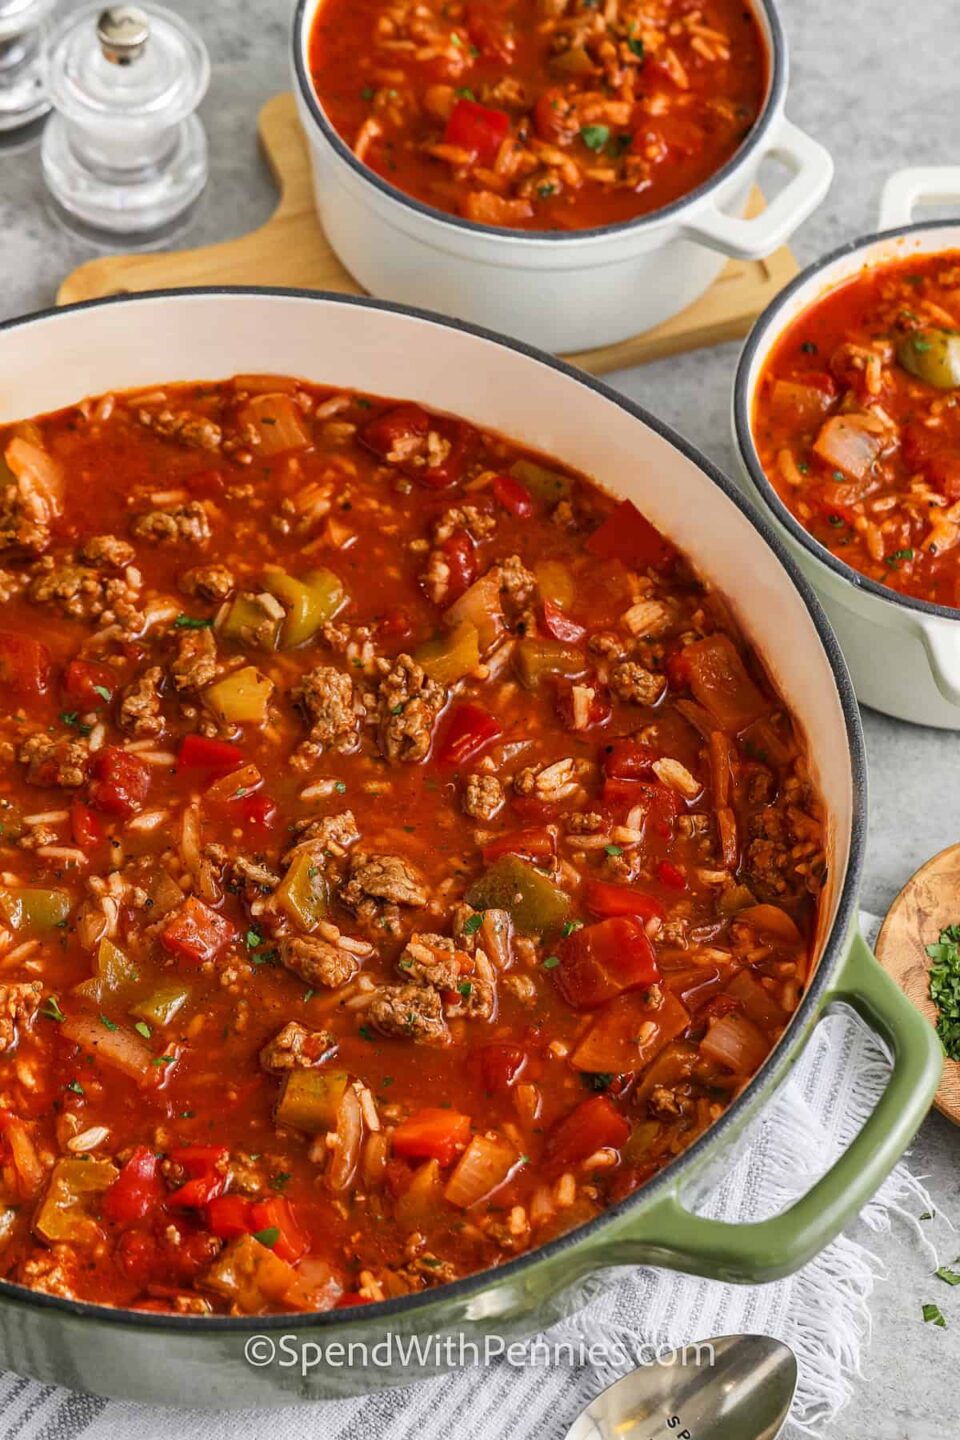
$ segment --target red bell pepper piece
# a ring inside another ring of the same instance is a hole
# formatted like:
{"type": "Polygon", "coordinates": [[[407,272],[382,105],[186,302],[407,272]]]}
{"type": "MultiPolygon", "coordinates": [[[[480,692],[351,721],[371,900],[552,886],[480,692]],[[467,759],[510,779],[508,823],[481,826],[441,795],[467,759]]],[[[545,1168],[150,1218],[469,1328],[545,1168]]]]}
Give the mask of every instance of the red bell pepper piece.
{"type": "Polygon", "coordinates": [[[651,919],[664,919],[665,909],[656,898],[632,887],[598,880],[588,880],[584,886],[583,897],[585,906],[590,913],[601,917],[636,916],[645,922],[651,919]]]}
{"type": "Polygon", "coordinates": [[[631,501],[625,499],[586,541],[585,548],[600,559],[618,559],[632,566],[647,567],[662,567],[676,555],[675,548],[641,513],[631,501]]]}
{"type": "Polygon", "coordinates": [[[228,1194],[215,1196],[206,1206],[206,1226],[216,1236],[223,1239],[233,1239],[253,1232],[257,1227],[252,1218],[252,1201],[246,1197],[236,1194],[228,1194]]]}
{"type": "Polygon", "coordinates": [[[444,604],[452,603],[461,597],[477,577],[477,564],[474,546],[468,535],[463,531],[455,531],[443,543],[440,547],[450,572],[444,604]]]}
{"type": "Polygon", "coordinates": [[[277,821],[278,809],[276,802],[263,791],[247,796],[238,802],[241,816],[244,823],[264,829],[268,829],[277,821]]]}
{"type": "Polygon", "coordinates": [[[418,1111],[407,1120],[400,1123],[392,1135],[392,1149],[394,1154],[405,1159],[435,1159],[443,1166],[451,1164],[459,1152],[470,1142],[471,1121],[469,1116],[450,1109],[427,1107],[418,1111]]]}
{"type": "Polygon", "coordinates": [[[185,1171],[187,1180],[167,1198],[170,1205],[188,1208],[199,1208],[206,1205],[222,1193],[226,1183],[229,1148],[220,1146],[192,1145],[171,1150],[170,1159],[185,1171]]]}
{"type": "Polygon", "coordinates": [[[166,925],[160,936],[161,942],[169,952],[196,964],[213,959],[235,934],[235,929],[231,922],[195,897],[191,895],[166,925]]]}
{"type": "Polygon", "coordinates": [[[682,871],[669,861],[664,860],[659,863],[657,871],[659,880],[665,887],[679,891],[687,889],[687,881],[682,871]]]}
{"type": "Polygon", "coordinates": [[[447,417],[431,415],[418,405],[410,403],[393,407],[370,420],[358,433],[358,439],[378,456],[430,488],[443,488],[456,482],[464,468],[471,429],[461,421],[447,417]],[[427,464],[427,437],[433,430],[449,443],[449,451],[440,464],[433,466],[427,464]]]}
{"type": "Polygon", "coordinates": [[[605,776],[626,779],[641,779],[654,778],[653,763],[658,758],[656,751],[649,746],[631,738],[622,738],[611,742],[604,750],[602,765],[605,776]]]}
{"type": "Polygon", "coordinates": [[[456,706],[451,715],[443,738],[438,747],[437,758],[441,764],[461,765],[476,755],[488,744],[501,735],[502,727],[492,714],[480,705],[467,701],[456,706]]]}
{"type": "Polygon", "coordinates": [[[510,854],[517,855],[530,860],[551,859],[556,855],[556,831],[550,827],[544,826],[513,831],[497,836],[484,846],[482,852],[484,862],[488,864],[504,855],[510,854]]]}
{"type": "Polygon", "coordinates": [[[104,841],[104,830],[96,813],[80,800],[75,800],[71,806],[71,829],[75,843],[84,851],[88,853],[96,849],[104,841]]]}
{"type": "Polygon", "coordinates": [[[0,631],[0,692],[22,698],[34,698],[44,693],[48,686],[51,667],[51,656],[46,646],[32,637],[12,632],[0,631]]]}
{"type": "Polygon", "coordinates": [[[165,1199],[166,1191],[159,1169],[159,1157],[146,1146],[138,1146],[123,1167],[119,1175],[103,1196],[102,1211],[107,1218],[117,1224],[128,1224],[143,1219],[165,1199]]]}
{"type": "Polygon", "coordinates": [[[254,1203],[251,1210],[254,1234],[262,1235],[265,1231],[278,1232],[269,1248],[281,1259],[293,1265],[304,1255],[308,1247],[308,1240],[300,1228],[289,1200],[282,1196],[275,1196],[267,1200],[254,1203]]]}
{"type": "Polygon", "coordinates": [[[95,809],[126,819],[141,810],[150,788],[150,766],[136,755],[113,746],[107,746],[95,753],[91,766],[90,803],[95,809]]]}
{"type": "Polygon", "coordinates": [[[60,684],[65,700],[72,706],[80,710],[88,711],[104,705],[111,699],[116,687],[117,679],[116,671],[107,666],[75,658],[67,664],[60,684]]]}
{"type": "Polygon", "coordinates": [[[479,1053],[480,1067],[484,1088],[489,1091],[497,1093],[507,1090],[516,1082],[525,1067],[527,1059],[526,1053],[519,1047],[505,1043],[494,1043],[481,1047],[479,1053]]]}
{"type": "Polygon", "coordinates": [[[189,733],[182,741],[177,758],[176,767],[178,772],[194,769],[207,770],[221,774],[227,774],[245,761],[244,751],[232,743],[189,733]]]}
{"type": "Polygon", "coordinates": [[[543,603],[543,613],[544,627],[553,638],[568,644],[579,644],[587,633],[586,629],[566,615],[559,605],[547,598],[543,603]]]}
{"type": "Polygon", "coordinates": [[[606,688],[600,684],[595,675],[586,682],[576,682],[563,678],[557,680],[555,696],[558,716],[566,728],[578,731],[604,723],[610,717],[611,709],[606,688]],[[574,685],[588,683],[593,692],[587,707],[585,728],[574,704],[574,685]]]}
{"type": "Polygon", "coordinates": [[[510,126],[509,116],[503,111],[488,107],[466,98],[459,98],[454,106],[444,132],[443,143],[471,152],[476,162],[486,167],[493,166],[501,145],[508,135],[510,126]]]}
{"type": "Polygon", "coordinates": [[[510,513],[519,518],[529,518],[534,512],[534,502],[527,488],[512,475],[496,475],[492,485],[493,493],[498,503],[510,513]]]}
{"type": "Polygon", "coordinates": [[[584,1101],[557,1122],[547,1136],[544,1151],[544,1165],[549,1173],[560,1173],[578,1165],[602,1148],[620,1150],[630,1135],[630,1124],[607,1096],[600,1094],[584,1101]]]}
{"type": "Polygon", "coordinates": [[[594,1008],[628,990],[649,986],[659,979],[659,972],[653,947],[642,923],[634,916],[612,917],[576,931],[563,941],[559,950],[559,965],[551,972],[563,997],[573,1008],[594,1008]]]}
{"type": "Polygon", "coordinates": [[[647,831],[668,840],[673,834],[674,823],[681,809],[681,803],[676,792],[658,781],[648,781],[612,778],[605,781],[603,789],[603,803],[612,809],[625,813],[640,805],[645,813],[644,827],[647,831]]]}

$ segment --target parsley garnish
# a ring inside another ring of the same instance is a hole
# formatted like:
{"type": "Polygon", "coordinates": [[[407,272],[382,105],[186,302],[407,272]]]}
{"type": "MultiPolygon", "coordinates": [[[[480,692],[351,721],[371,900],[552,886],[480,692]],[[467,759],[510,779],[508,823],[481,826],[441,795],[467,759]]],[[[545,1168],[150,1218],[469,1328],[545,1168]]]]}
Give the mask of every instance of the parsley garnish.
{"type": "Polygon", "coordinates": [[[550,955],[543,960],[543,969],[552,969],[557,967],[560,963],[560,958],[555,955],[550,955]]]}
{"type": "Polygon", "coordinates": [[[95,685],[93,688],[95,693],[103,699],[105,703],[109,703],[112,698],[112,693],[110,689],[102,685],[95,685]]]}
{"type": "Polygon", "coordinates": [[[468,981],[463,981],[458,986],[458,993],[467,999],[472,993],[472,982],[468,981]]]}
{"type": "Polygon", "coordinates": [[[363,86],[360,93],[362,99],[369,102],[373,100],[376,92],[372,86],[363,86]]]}
{"type": "Polygon", "coordinates": [[[897,550],[885,558],[885,564],[892,567],[897,568],[900,561],[914,559],[914,552],[912,548],[906,548],[897,550]]]}
{"type": "Polygon", "coordinates": [[[947,1324],[946,1320],[937,1304],[933,1303],[929,1303],[922,1306],[922,1317],[925,1323],[931,1323],[940,1328],[946,1328],[947,1324]]]}
{"type": "Polygon", "coordinates": [[[194,629],[210,628],[213,624],[212,618],[203,618],[193,617],[183,614],[179,614],[173,622],[175,628],[194,629]]]}
{"type": "Polygon", "coordinates": [[[937,1030],[947,1056],[954,1060],[960,1060],[960,925],[955,924],[941,930],[938,943],[926,946],[926,952],[932,960],[929,982],[931,998],[938,1011],[937,1030]]]}
{"type": "Polygon", "coordinates": [[[567,938],[578,929],[583,927],[583,922],[579,920],[570,920],[564,923],[561,933],[563,938],[567,938]]]}
{"type": "Polygon", "coordinates": [[[118,1030],[118,1025],[110,1020],[109,1018],[102,1014],[101,1014],[99,1018],[104,1027],[109,1031],[114,1032],[118,1030]]]}
{"type": "Polygon", "coordinates": [[[596,152],[600,152],[610,139],[610,126],[599,124],[591,124],[581,128],[580,137],[586,146],[596,152]]]}
{"type": "Polygon", "coordinates": [[[245,941],[248,948],[252,950],[257,948],[263,944],[263,936],[255,928],[251,928],[246,932],[245,941]]]}
{"type": "Polygon", "coordinates": [[[270,1184],[272,1188],[278,1191],[283,1191],[292,1176],[292,1172],[279,1172],[271,1177],[270,1184]]]}
{"type": "Polygon", "coordinates": [[[813,354],[817,353],[817,346],[814,342],[807,340],[802,343],[800,347],[801,351],[806,354],[813,354]]]}
{"type": "Polygon", "coordinates": [[[347,787],[345,782],[339,779],[335,784],[334,788],[337,793],[342,794],[346,792],[347,787]]]}
{"type": "Polygon", "coordinates": [[[460,98],[464,98],[475,102],[476,98],[474,91],[469,87],[464,87],[456,88],[455,95],[460,98]]]}
{"type": "MultiPolygon", "coordinates": [[[[950,1286],[956,1286],[960,1285],[960,1272],[948,1267],[944,1266],[939,1268],[934,1272],[936,1277],[940,1279],[950,1286]]],[[[954,1261],[955,1264],[960,1262],[954,1261]]]]}
{"type": "Polygon", "coordinates": [[[583,1072],[581,1078],[589,1089],[600,1092],[606,1091],[613,1082],[614,1076],[612,1073],[597,1072],[583,1072]]]}
{"type": "Polygon", "coordinates": [[[133,1028],[145,1039],[150,1039],[152,1034],[150,1027],[145,1021],[137,1021],[133,1028]]]}
{"type": "Polygon", "coordinates": [[[273,1249],[280,1237],[279,1227],[273,1226],[253,1233],[253,1238],[266,1247],[266,1248],[273,1249]]]}
{"type": "Polygon", "coordinates": [[[642,61],[645,57],[644,45],[642,39],[632,36],[627,39],[628,47],[633,54],[642,61]]]}
{"type": "Polygon", "coordinates": [[[483,916],[481,912],[477,912],[467,918],[462,927],[464,935],[474,935],[483,923],[483,916]]]}
{"type": "Polygon", "coordinates": [[[60,1007],[57,997],[54,995],[50,995],[39,1013],[45,1017],[61,1024],[66,1018],[60,1007]]]}
{"type": "Polygon", "coordinates": [[[80,1096],[84,1096],[85,1092],[81,1084],[78,1080],[74,1079],[66,1084],[66,1089],[80,1096]]]}
{"type": "Polygon", "coordinates": [[[360,1037],[369,1042],[373,1042],[376,1038],[370,1028],[364,1025],[361,1025],[358,1030],[360,1037]]]}
{"type": "Polygon", "coordinates": [[[612,844],[605,845],[605,853],[609,856],[614,857],[621,856],[623,853],[622,847],[612,844]]]}

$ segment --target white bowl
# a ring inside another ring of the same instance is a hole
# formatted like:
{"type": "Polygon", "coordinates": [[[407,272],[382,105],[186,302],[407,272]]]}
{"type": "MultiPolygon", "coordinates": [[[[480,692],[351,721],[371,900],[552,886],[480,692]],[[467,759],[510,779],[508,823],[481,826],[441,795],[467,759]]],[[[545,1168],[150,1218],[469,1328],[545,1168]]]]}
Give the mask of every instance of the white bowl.
{"type": "Polygon", "coordinates": [[[828,291],[857,275],[865,266],[960,247],[960,222],[909,223],[916,202],[960,199],[960,167],[929,167],[898,172],[887,184],[881,205],[879,233],[852,241],[808,268],[777,296],[755,323],[740,359],[733,392],[733,424],[735,444],[750,491],[773,520],[821,598],[839,638],[860,702],[899,719],[946,729],[960,729],[960,610],[926,602],[897,592],[863,575],[820,544],[789,511],[764,473],[753,438],[751,421],[757,385],[770,353],[793,322],[828,291]]]}
{"type": "Polygon", "coordinates": [[[307,56],[313,21],[324,0],[299,0],[293,26],[293,69],[299,112],[311,152],[317,210],[330,245],[356,280],[373,295],[439,311],[499,330],[555,352],[573,352],[612,343],[647,330],[683,310],[710,287],[728,257],[758,259],[776,250],[819,204],[829,186],[834,166],[826,149],[788,121],[784,113],[788,65],[785,37],[772,0],[753,0],[770,59],[768,91],[760,117],[734,156],[701,186],[667,207],[629,222],[579,232],[533,232],[479,225],[432,208],[398,190],[358,160],[327,119],[312,85],[307,56]],[[765,211],[751,219],[741,218],[761,163],[775,157],[793,173],[765,211]]]}

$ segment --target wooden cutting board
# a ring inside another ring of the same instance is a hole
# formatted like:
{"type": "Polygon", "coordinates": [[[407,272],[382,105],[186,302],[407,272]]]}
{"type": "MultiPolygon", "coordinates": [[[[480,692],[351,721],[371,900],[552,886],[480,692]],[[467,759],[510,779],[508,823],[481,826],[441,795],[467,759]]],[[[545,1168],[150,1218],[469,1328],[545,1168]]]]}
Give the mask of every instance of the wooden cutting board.
{"type": "MultiPolygon", "coordinates": [[[[891,905],[878,936],[875,948],[876,957],[904,991],[907,997],[932,1025],[936,1025],[937,1013],[929,992],[929,973],[931,962],[924,947],[937,942],[941,931],[960,920],[960,843],[946,849],[931,859],[912,876],[891,905]]],[[[934,1103],[939,1110],[955,1123],[960,1124],[960,1063],[948,1058],[934,1103]]]]}
{"type": "MultiPolygon", "coordinates": [[[[242,237],[202,248],[169,252],[104,256],[85,263],[66,277],[58,292],[58,303],[64,304],[121,293],[207,285],[274,285],[350,293],[364,293],[335,257],[321,230],[314,207],[308,150],[291,94],[281,94],[267,102],[259,116],[260,139],[281,193],[277,209],[264,226],[242,237]]],[[[763,262],[730,261],[709,291],[681,314],[651,331],[620,343],[568,357],[582,368],[596,374],[743,337],[758,314],[799,270],[793,254],[785,246],[763,262]]],[[[763,208],[763,196],[755,189],[747,213],[754,214],[763,208]]]]}

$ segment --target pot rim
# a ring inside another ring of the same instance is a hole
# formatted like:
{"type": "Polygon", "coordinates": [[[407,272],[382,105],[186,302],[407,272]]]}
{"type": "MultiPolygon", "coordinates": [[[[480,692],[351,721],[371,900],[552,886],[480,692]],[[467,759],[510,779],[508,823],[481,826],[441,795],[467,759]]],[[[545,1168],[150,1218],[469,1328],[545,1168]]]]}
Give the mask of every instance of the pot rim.
{"type": "Polygon", "coordinates": [[[305,16],[309,6],[312,22],[323,0],[298,0],[292,25],[292,63],[300,99],[323,138],[339,160],[345,163],[364,185],[370,185],[385,198],[440,228],[501,242],[538,246],[561,246],[648,231],[661,224],[681,217],[721,186],[752,156],[782,113],[786,93],[788,69],[786,37],[774,0],[747,0],[762,31],[764,21],[767,30],[763,36],[769,67],[768,87],[762,108],[750,131],[728,161],[693,190],[651,213],[610,225],[570,231],[534,231],[481,224],[444,212],[395,187],[358,159],[327,118],[313,86],[306,64],[305,16]]]}
{"type": "Polygon", "coordinates": [[[753,324],[738,361],[733,390],[733,414],[735,437],[740,458],[754,485],[759,500],[772,512],[777,523],[816,561],[861,594],[916,615],[960,622],[960,608],[946,606],[898,592],[863,574],[823,546],[792,514],[767,476],[761,464],[754,439],[750,413],[760,369],[751,384],[751,370],[762,347],[769,353],[782,336],[787,326],[777,323],[793,296],[819,274],[826,281],[819,295],[795,319],[817,304],[833,285],[853,278],[852,274],[829,281],[825,272],[877,244],[940,230],[960,231],[957,221],[931,220],[874,232],[847,241],[806,267],[772,299],[753,324]]]}
{"type": "Polygon", "coordinates": [[[174,304],[192,297],[268,296],[355,307],[402,315],[499,345],[596,393],[668,442],[717,486],[771,549],[803,601],[832,670],[841,707],[850,761],[852,797],[849,856],[837,899],[836,911],[814,976],[784,1034],[753,1079],[724,1112],[691,1146],[643,1186],[587,1223],[498,1267],[482,1270],[432,1290],[365,1305],[322,1312],[244,1316],[167,1315],[112,1307],[50,1295],[0,1278],[0,1302],[126,1328],[189,1334],[311,1330],[373,1318],[386,1328],[394,1316],[447,1307],[466,1300],[502,1281],[516,1280],[534,1267],[588,1242],[644,1204],[675,1190],[687,1172],[736,1125],[737,1119],[770,1098],[792,1054],[804,1045],[832,974],[846,950],[847,936],[855,917],[866,842],[866,758],[858,704],[838,642],[814,590],[769,519],[749,505],[734,483],[677,431],[599,379],[528,344],[466,322],[407,305],[360,296],[287,287],[199,286],[116,295],[38,311],[0,323],[0,334],[85,310],[163,300],[174,304]]]}

